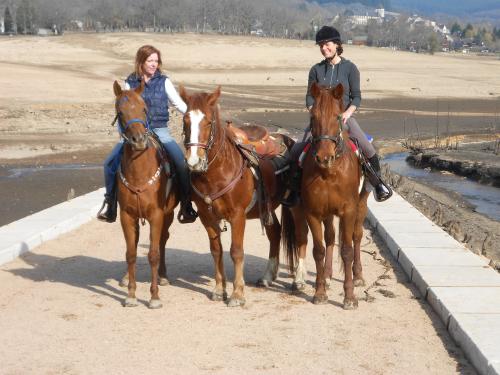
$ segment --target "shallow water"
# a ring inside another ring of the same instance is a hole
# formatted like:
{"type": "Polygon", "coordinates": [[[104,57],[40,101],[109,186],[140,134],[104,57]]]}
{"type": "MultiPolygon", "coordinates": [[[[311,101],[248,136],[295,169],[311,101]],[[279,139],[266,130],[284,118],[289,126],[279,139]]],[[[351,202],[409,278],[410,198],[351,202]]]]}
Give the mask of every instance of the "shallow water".
{"type": "Polygon", "coordinates": [[[438,171],[434,171],[428,168],[426,169],[415,168],[405,161],[408,153],[396,153],[385,156],[383,162],[389,164],[391,171],[419,182],[430,186],[434,186],[458,193],[468,202],[474,206],[476,211],[489,217],[500,222],[500,189],[487,185],[480,184],[465,177],[457,176],[453,174],[445,173],[438,171]]]}

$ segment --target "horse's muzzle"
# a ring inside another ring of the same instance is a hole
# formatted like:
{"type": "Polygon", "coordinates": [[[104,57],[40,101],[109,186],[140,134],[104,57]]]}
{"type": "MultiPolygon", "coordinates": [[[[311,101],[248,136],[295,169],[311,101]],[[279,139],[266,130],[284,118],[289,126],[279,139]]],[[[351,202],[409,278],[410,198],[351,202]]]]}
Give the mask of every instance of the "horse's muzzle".
{"type": "Polygon", "coordinates": [[[315,161],[319,167],[324,169],[331,168],[333,165],[336,159],[336,156],[334,155],[328,155],[322,156],[320,157],[317,153],[315,156],[315,161]]]}
{"type": "Polygon", "coordinates": [[[193,165],[188,162],[187,164],[190,171],[194,173],[203,173],[207,172],[208,168],[208,162],[206,158],[205,157],[203,158],[198,158],[198,162],[197,163],[193,165]]]}
{"type": "Polygon", "coordinates": [[[136,134],[132,135],[129,139],[130,144],[132,145],[133,149],[137,151],[141,151],[146,149],[148,145],[148,135],[149,134],[146,133],[142,134],[136,134]]]}

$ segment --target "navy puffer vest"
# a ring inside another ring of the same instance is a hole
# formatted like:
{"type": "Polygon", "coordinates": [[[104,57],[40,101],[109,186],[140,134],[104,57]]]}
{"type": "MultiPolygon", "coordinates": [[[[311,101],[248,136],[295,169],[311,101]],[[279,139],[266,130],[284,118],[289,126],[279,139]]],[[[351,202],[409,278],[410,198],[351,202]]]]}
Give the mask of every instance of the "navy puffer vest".
{"type": "MultiPolygon", "coordinates": [[[[148,108],[149,119],[151,128],[155,128],[166,127],[169,119],[168,104],[168,97],[165,88],[165,81],[167,77],[163,75],[157,70],[152,78],[146,84],[142,96],[148,108]]],[[[135,73],[132,73],[126,80],[126,81],[132,90],[140,86],[141,78],[137,77],[135,73]]]]}

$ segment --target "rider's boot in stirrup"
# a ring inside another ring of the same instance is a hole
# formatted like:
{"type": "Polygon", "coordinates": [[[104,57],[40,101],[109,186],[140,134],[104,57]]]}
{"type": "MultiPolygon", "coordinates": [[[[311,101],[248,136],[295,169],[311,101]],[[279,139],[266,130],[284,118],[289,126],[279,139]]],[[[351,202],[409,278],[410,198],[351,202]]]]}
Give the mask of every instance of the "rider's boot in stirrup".
{"type": "Polygon", "coordinates": [[[97,219],[104,222],[112,223],[116,221],[117,215],[117,197],[115,192],[114,192],[107,196],[106,195],[100,210],[97,214],[97,219]]]}
{"type": "Polygon", "coordinates": [[[283,205],[287,207],[292,207],[297,205],[300,201],[300,191],[302,172],[301,167],[300,169],[296,161],[290,162],[290,170],[288,175],[286,189],[280,202],[283,205]]]}
{"type": "Polygon", "coordinates": [[[180,210],[177,217],[179,222],[183,224],[186,223],[191,223],[195,222],[198,215],[196,211],[193,207],[192,204],[191,200],[187,197],[183,197],[181,201],[181,205],[180,210]]]}
{"type": "Polygon", "coordinates": [[[368,179],[375,189],[374,193],[374,197],[376,201],[381,202],[386,200],[392,196],[392,192],[391,188],[382,181],[380,173],[380,166],[379,159],[377,154],[368,159],[368,164],[366,170],[368,179]]]}

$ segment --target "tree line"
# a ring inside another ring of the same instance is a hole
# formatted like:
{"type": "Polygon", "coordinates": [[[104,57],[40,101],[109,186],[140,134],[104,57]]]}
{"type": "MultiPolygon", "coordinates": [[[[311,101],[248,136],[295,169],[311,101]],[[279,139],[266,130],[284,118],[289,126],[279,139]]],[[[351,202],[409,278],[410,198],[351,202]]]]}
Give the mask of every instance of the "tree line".
{"type": "MultiPolygon", "coordinates": [[[[433,52],[439,50],[442,43],[442,37],[434,32],[432,28],[422,25],[408,25],[408,15],[385,19],[382,23],[372,20],[366,25],[353,27],[349,17],[354,7],[346,2],[320,4],[316,2],[300,0],[188,0],[147,0],[139,2],[134,0],[10,0],[15,12],[8,7],[5,8],[4,19],[5,31],[26,34],[36,33],[39,28],[52,28],[56,26],[59,31],[66,29],[78,31],[120,31],[127,30],[184,32],[189,31],[202,32],[215,32],[225,34],[249,34],[259,32],[259,35],[283,38],[313,39],[316,31],[322,24],[332,24],[338,28],[344,40],[351,40],[360,35],[366,36],[366,44],[374,46],[421,50],[433,52]]],[[[493,50],[500,42],[500,29],[483,26],[461,25],[456,21],[450,28],[453,35],[463,37],[473,37],[478,42],[487,42],[493,50]]],[[[366,0],[367,4],[374,1],[366,0]]]]}

